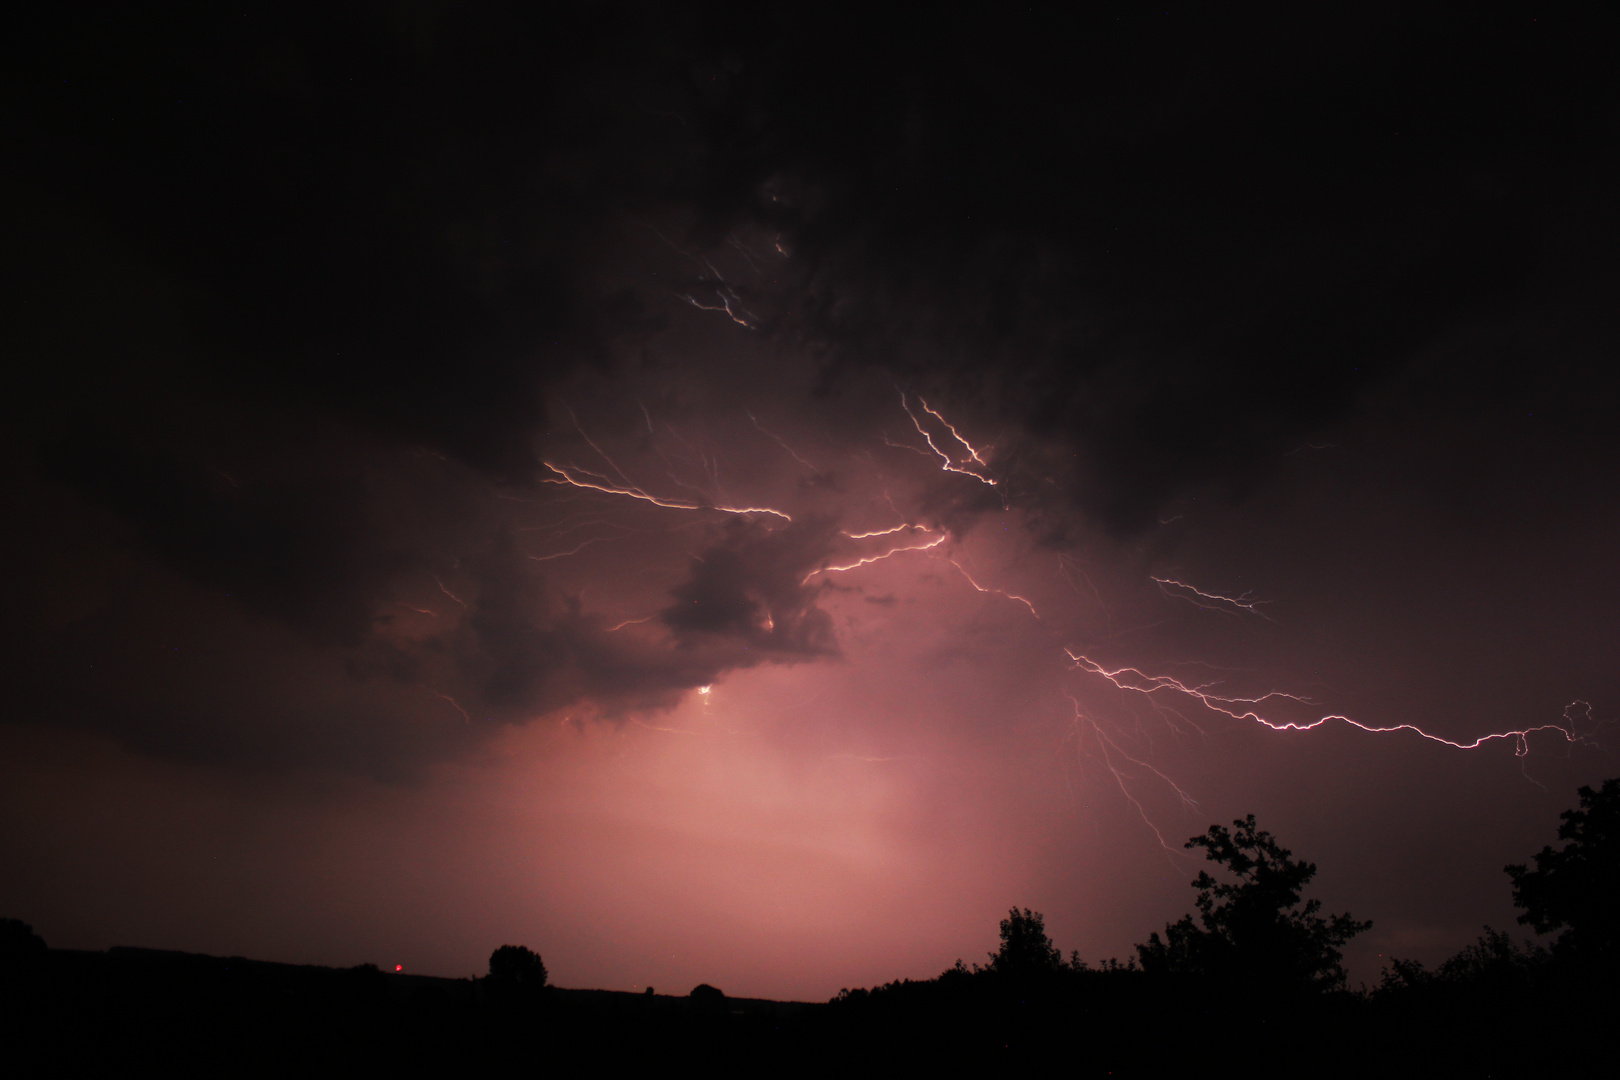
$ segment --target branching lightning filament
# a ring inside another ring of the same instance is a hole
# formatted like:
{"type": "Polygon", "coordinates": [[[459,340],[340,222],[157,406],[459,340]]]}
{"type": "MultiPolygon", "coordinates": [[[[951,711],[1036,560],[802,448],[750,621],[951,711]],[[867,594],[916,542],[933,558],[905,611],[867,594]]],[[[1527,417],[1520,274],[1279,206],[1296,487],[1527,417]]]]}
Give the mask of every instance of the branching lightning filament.
{"type": "Polygon", "coordinates": [[[966,452],[966,457],[960,460],[941,449],[911,404],[908,396],[903,390],[900,395],[902,406],[929,448],[938,458],[944,471],[969,476],[987,485],[995,486],[998,482],[987,474],[988,466],[977,449],[970,444],[951,423],[919,397],[917,401],[924,414],[935,419],[966,452]]]}
{"type": "Polygon", "coordinates": [[[544,482],[569,486],[633,498],[666,508],[685,510],[709,510],[735,514],[764,514],[773,515],[787,521],[793,520],[787,513],[770,507],[731,506],[714,503],[670,499],[654,495],[635,485],[618,486],[601,474],[575,466],[559,465],[550,461],[541,461],[558,478],[544,478],[544,482]]]}
{"type": "MultiPolygon", "coordinates": [[[[1235,719],[1252,721],[1275,731],[1311,731],[1335,720],[1369,733],[1384,734],[1407,731],[1434,742],[1460,750],[1473,750],[1495,740],[1514,740],[1516,757],[1525,757],[1529,752],[1528,735],[1541,732],[1558,732],[1569,743],[1585,741],[1572,726],[1551,723],[1486,734],[1469,741],[1452,740],[1428,731],[1415,724],[1405,723],[1383,726],[1368,724],[1340,714],[1327,714],[1308,721],[1274,720],[1261,714],[1260,709],[1270,702],[1290,701],[1310,705],[1310,699],[1282,691],[1270,691],[1254,697],[1228,696],[1215,693],[1210,689],[1213,684],[1191,685],[1171,676],[1147,674],[1136,668],[1127,666],[1110,669],[1082,654],[1065,650],[1077,670],[1103,678],[1119,689],[1151,697],[1157,694],[1179,695],[1188,702],[1235,719]]],[[[1565,709],[1566,719],[1574,705],[1565,709]]]]}

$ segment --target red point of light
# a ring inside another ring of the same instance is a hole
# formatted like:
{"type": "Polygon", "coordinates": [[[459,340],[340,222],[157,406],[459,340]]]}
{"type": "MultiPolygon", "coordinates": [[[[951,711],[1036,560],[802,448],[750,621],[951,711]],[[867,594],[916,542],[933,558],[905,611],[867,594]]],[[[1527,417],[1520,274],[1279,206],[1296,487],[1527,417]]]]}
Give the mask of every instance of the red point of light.
{"type": "Polygon", "coordinates": [[[403,966],[400,964],[396,964],[395,969],[396,973],[403,971],[403,966]]]}

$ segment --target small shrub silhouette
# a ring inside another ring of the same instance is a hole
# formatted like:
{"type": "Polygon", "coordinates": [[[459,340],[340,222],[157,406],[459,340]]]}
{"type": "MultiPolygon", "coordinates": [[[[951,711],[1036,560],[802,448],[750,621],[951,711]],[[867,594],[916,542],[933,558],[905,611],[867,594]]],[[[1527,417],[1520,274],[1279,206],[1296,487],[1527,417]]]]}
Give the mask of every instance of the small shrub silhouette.
{"type": "Polygon", "coordinates": [[[548,974],[540,956],[524,946],[505,945],[495,950],[490,957],[487,985],[497,997],[515,999],[539,997],[547,985],[548,974]]]}
{"type": "Polygon", "coordinates": [[[722,991],[708,984],[699,984],[690,991],[689,996],[693,1009],[699,1016],[714,1018],[722,1018],[727,1015],[728,1010],[726,997],[722,991]]]}

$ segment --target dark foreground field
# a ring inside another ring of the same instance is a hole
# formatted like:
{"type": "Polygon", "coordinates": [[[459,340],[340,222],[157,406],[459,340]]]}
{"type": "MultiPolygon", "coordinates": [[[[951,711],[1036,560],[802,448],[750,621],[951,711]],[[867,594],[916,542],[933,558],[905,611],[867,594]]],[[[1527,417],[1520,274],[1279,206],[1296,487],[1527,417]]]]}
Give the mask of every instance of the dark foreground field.
{"type": "Polygon", "coordinates": [[[556,988],[516,994],[487,979],[449,979],[360,968],[335,969],[133,948],[100,951],[45,950],[7,971],[3,1014],[6,1058],[32,1066],[12,1076],[82,1071],[254,1074],[278,1072],[483,1071],[536,1076],[566,1067],[609,1070],[697,1068],[714,1073],[860,1074],[1056,1068],[1066,1075],[1394,1075],[1553,1076],[1614,1059],[1617,1012],[1613,981],[1527,971],[1510,957],[1467,980],[1391,986],[1371,994],[1344,993],[1296,998],[1157,977],[1124,968],[1054,971],[1024,977],[960,968],[933,979],[844,994],[829,1003],[776,1002],[701,992],[678,996],[556,988]]]}

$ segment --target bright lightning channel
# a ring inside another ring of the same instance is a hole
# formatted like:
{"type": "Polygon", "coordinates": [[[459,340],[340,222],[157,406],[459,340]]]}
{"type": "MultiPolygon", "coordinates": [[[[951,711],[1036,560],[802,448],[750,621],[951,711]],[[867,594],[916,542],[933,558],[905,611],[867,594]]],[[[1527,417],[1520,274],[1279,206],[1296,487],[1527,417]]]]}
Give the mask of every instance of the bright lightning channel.
{"type": "Polygon", "coordinates": [[[986,594],[998,595],[1023,604],[1029,611],[1032,616],[1039,620],[1040,616],[1031,601],[1021,595],[1013,594],[1004,590],[981,586],[955,559],[943,558],[943,561],[947,562],[960,572],[973,589],[981,593],[986,594]]]}
{"type": "Polygon", "coordinates": [[[1165,598],[1183,600],[1203,608],[1235,614],[1247,613],[1270,619],[1259,607],[1268,602],[1252,599],[1248,592],[1236,597],[1206,592],[1179,580],[1154,576],[1149,579],[1155,581],[1165,598]]]}
{"type": "Polygon", "coordinates": [[[1210,710],[1238,720],[1250,720],[1275,731],[1311,731],[1335,720],[1369,733],[1382,734],[1409,731],[1425,739],[1460,750],[1474,750],[1494,740],[1515,740],[1515,756],[1523,758],[1529,753],[1528,735],[1550,731],[1562,734],[1568,743],[1584,741],[1572,728],[1557,724],[1545,724],[1483,735],[1469,742],[1448,739],[1409,723],[1382,726],[1368,724],[1340,714],[1330,714],[1305,722],[1271,720],[1260,714],[1258,708],[1268,701],[1287,700],[1311,705],[1307,698],[1280,691],[1271,691],[1255,697],[1224,696],[1210,692],[1208,685],[1190,685],[1170,676],[1149,675],[1134,667],[1106,668],[1087,656],[1065,649],[1077,669],[1103,678],[1119,689],[1149,696],[1162,692],[1184,696],[1210,710]]]}
{"type": "Polygon", "coordinates": [[[1156,776],[1168,786],[1188,809],[1197,809],[1198,803],[1169,777],[1157,768],[1127,752],[1110,736],[1106,733],[1098,722],[1083,710],[1078,699],[1065,693],[1074,708],[1074,720],[1077,733],[1082,727],[1089,729],[1098,744],[1105,767],[1113,778],[1121,794],[1137,811],[1142,821],[1155,836],[1161,847],[1172,855],[1181,854],[1167,843],[1162,833],[1149,817],[1141,803],[1130,791],[1125,775],[1113,760],[1114,753],[1156,776]]]}
{"type": "Polygon", "coordinates": [[[901,391],[901,405],[930,449],[940,460],[943,471],[969,476],[989,486],[996,486],[997,481],[980,471],[988,468],[987,464],[976,449],[961,435],[957,428],[918,396],[917,400],[924,412],[938,420],[967,452],[967,461],[960,464],[936,444],[931,434],[913,409],[906,393],[901,391]]]}
{"type": "Polygon", "coordinates": [[[560,478],[542,477],[544,482],[591,490],[638,499],[665,508],[685,510],[711,510],[739,515],[754,514],[769,514],[791,522],[791,516],[777,509],[766,507],[729,506],[708,502],[697,502],[669,499],[654,495],[635,485],[616,486],[604,476],[576,466],[561,466],[549,461],[541,463],[560,478]],[[592,475],[603,482],[598,483],[588,479],[592,475]]]}
{"type": "Polygon", "coordinates": [[[949,538],[949,533],[943,533],[925,543],[921,544],[896,547],[875,555],[865,557],[844,565],[831,565],[810,571],[801,581],[801,585],[806,584],[818,574],[853,570],[888,558],[904,552],[929,550],[946,542],[949,538]]]}
{"type": "Polygon", "coordinates": [[[853,533],[842,530],[841,535],[851,539],[863,539],[889,535],[908,529],[927,531],[925,526],[905,523],[888,528],[859,533],[853,533]]]}

